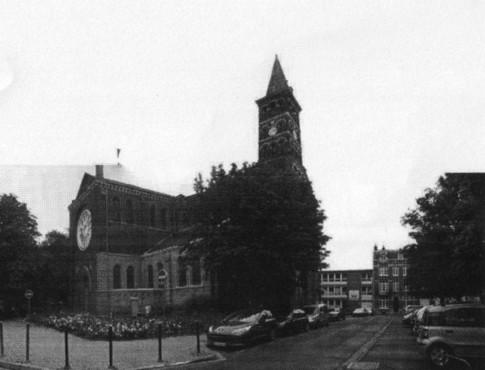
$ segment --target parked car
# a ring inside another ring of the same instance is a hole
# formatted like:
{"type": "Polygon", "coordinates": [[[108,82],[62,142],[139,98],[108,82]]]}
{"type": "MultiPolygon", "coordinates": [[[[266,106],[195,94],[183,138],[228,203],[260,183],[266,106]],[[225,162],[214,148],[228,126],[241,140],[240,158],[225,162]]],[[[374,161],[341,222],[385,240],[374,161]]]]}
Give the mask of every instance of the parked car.
{"type": "Polygon", "coordinates": [[[276,319],[269,310],[253,310],[249,309],[235,312],[223,319],[219,325],[209,327],[207,335],[207,346],[243,346],[264,339],[272,340],[276,337],[277,323],[276,319]]]}
{"type": "Polygon", "coordinates": [[[485,305],[481,304],[452,304],[445,306],[434,306],[425,311],[424,316],[424,322],[422,328],[419,333],[418,343],[424,344],[424,351],[431,364],[438,368],[444,368],[449,364],[450,356],[455,356],[469,358],[481,358],[485,359],[485,305]]]}
{"type": "Polygon", "coordinates": [[[407,305],[404,309],[404,313],[405,315],[410,313],[414,312],[423,307],[422,305],[407,305]]]}
{"type": "Polygon", "coordinates": [[[323,304],[316,304],[314,305],[308,305],[303,307],[303,309],[308,316],[309,323],[311,328],[315,328],[319,327],[328,326],[329,324],[329,317],[328,313],[327,306],[323,304]]]}
{"type": "Polygon", "coordinates": [[[292,334],[300,332],[308,331],[310,328],[310,324],[308,316],[304,310],[300,309],[294,309],[282,320],[278,322],[278,334],[292,334]]]}
{"type": "Polygon", "coordinates": [[[352,312],[352,316],[355,317],[363,317],[371,315],[371,313],[368,308],[363,307],[361,307],[356,309],[352,312]]]}
{"type": "Polygon", "coordinates": [[[432,307],[434,306],[423,306],[423,307],[417,310],[414,316],[413,320],[412,333],[417,336],[418,336],[420,330],[423,323],[424,318],[424,314],[428,308],[432,307]]]}
{"type": "Polygon", "coordinates": [[[334,308],[329,311],[329,317],[330,321],[334,321],[345,320],[345,313],[343,309],[339,308],[334,308]]]}
{"type": "Polygon", "coordinates": [[[402,318],[402,324],[406,326],[412,326],[414,317],[416,312],[417,311],[411,311],[411,312],[404,314],[404,316],[402,318]]]}

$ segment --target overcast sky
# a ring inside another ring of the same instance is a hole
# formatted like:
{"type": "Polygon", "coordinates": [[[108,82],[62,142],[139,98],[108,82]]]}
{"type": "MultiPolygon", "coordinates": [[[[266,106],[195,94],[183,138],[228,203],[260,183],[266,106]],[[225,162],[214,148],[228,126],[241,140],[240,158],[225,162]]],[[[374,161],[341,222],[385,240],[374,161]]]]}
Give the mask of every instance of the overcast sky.
{"type": "MultiPolygon", "coordinates": [[[[480,1],[226,1],[30,1],[0,0],[0,163],[6,165],[87,165],[116,162],[115,149],[120,146],[122,167],[144,183],[172,194],[189,193],[196,172],[208,173],[212,164],[257,160],[257,108],[254,101],[265,94],[274,57],[277,53],[288,80],[303,109],[301,116],[303,160],[328,219],[324,229],[333,237],[327,247],[333,252],[329,260],[332,268],[369,268],[374,243],[398,249],[408,242],[407,231],[399,220],[416,199],[446,171],[483,171],[485,167],[485,3],[480,1]]],[[[21,175],[4,168],[0,175],[0,192],[16,192],[22,200],[37,204],[32,210],[37,215],[41,231],[67,227],[67,204],[55,209],[33,199],[51,190],[38,174],[29,181],[29,167],[18,167],[21,175]]],[[[77,191],[82,171],[64,172],[74,180],[65,182],[60,198],[69,199],[77,191]]]]}

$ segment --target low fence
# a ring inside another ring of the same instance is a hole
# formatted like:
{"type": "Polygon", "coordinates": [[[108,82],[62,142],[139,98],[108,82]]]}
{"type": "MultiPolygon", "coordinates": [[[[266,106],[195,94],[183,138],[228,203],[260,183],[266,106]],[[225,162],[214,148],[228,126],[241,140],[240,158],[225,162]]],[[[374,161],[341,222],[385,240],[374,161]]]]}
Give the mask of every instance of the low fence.
{"type": "MultiPolygon", "coordinates": [[[[115,341],[113,327],[109,327],[107,338],[106,340],[98,340],[95,342],[107,342],[106,361],[109,369],[115,369],[114,362],[114,358],[113,343],[120,343],[115,341]]],[[[156,337],[157,343],[157,351],[153,353],[153,362],[163,363],[164,359],[162,353],[163,340],[162,339],[164,335],[162,322],[157,322],[157,333],[156,337]]],[[[70,352],[69,330],[66,329],[62,332],[58,332],[59,336],[63,336],[63,351],[64,365],[63,369],[71,369],[70,352]]],[[[31,361],[31,323],[25,323],[25,358],[22,362],[29,364],[31,361]]],[[[200,321],[195,321],[193,324],[193,332],[196,332],[193,336],[193,347],[194,351],[197,355],[201,355],[200,338],[202,327],[200,321]]],[[[0,324],[0,358],[2,359],[6,357],[5,348],[5,329],[2,321],[0,324]]],[[[137,342],[135,341],[122,341],[126,351],[126,346],[131,342],[137,342]]]]}

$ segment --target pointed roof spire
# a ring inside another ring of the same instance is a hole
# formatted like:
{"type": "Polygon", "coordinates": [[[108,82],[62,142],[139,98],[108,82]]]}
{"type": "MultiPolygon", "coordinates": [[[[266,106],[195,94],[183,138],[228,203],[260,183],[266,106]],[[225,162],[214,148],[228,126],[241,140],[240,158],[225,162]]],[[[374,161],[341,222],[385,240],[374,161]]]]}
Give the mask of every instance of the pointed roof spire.
{"type": "Polygon", "coordinates": [[[291,89],[288,84],[281,66],[277,55],[276,54],[271,76],[266,95],[272,95],[282,91],[291,89]]]}

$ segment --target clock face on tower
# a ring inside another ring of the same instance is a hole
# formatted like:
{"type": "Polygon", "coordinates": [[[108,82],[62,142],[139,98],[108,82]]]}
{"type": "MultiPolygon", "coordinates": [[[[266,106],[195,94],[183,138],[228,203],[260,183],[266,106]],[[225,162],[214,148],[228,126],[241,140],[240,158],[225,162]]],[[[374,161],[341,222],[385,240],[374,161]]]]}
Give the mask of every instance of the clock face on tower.
{"type": "Polygon", "coordinates": [[[82,251],[86,250],[89,245],[91,239],[92,233],[92,217],[91,213],[88,209],[84,209],[81,213],[79,217],[77,225],[76,236],[78,248],[82,251]]]}

